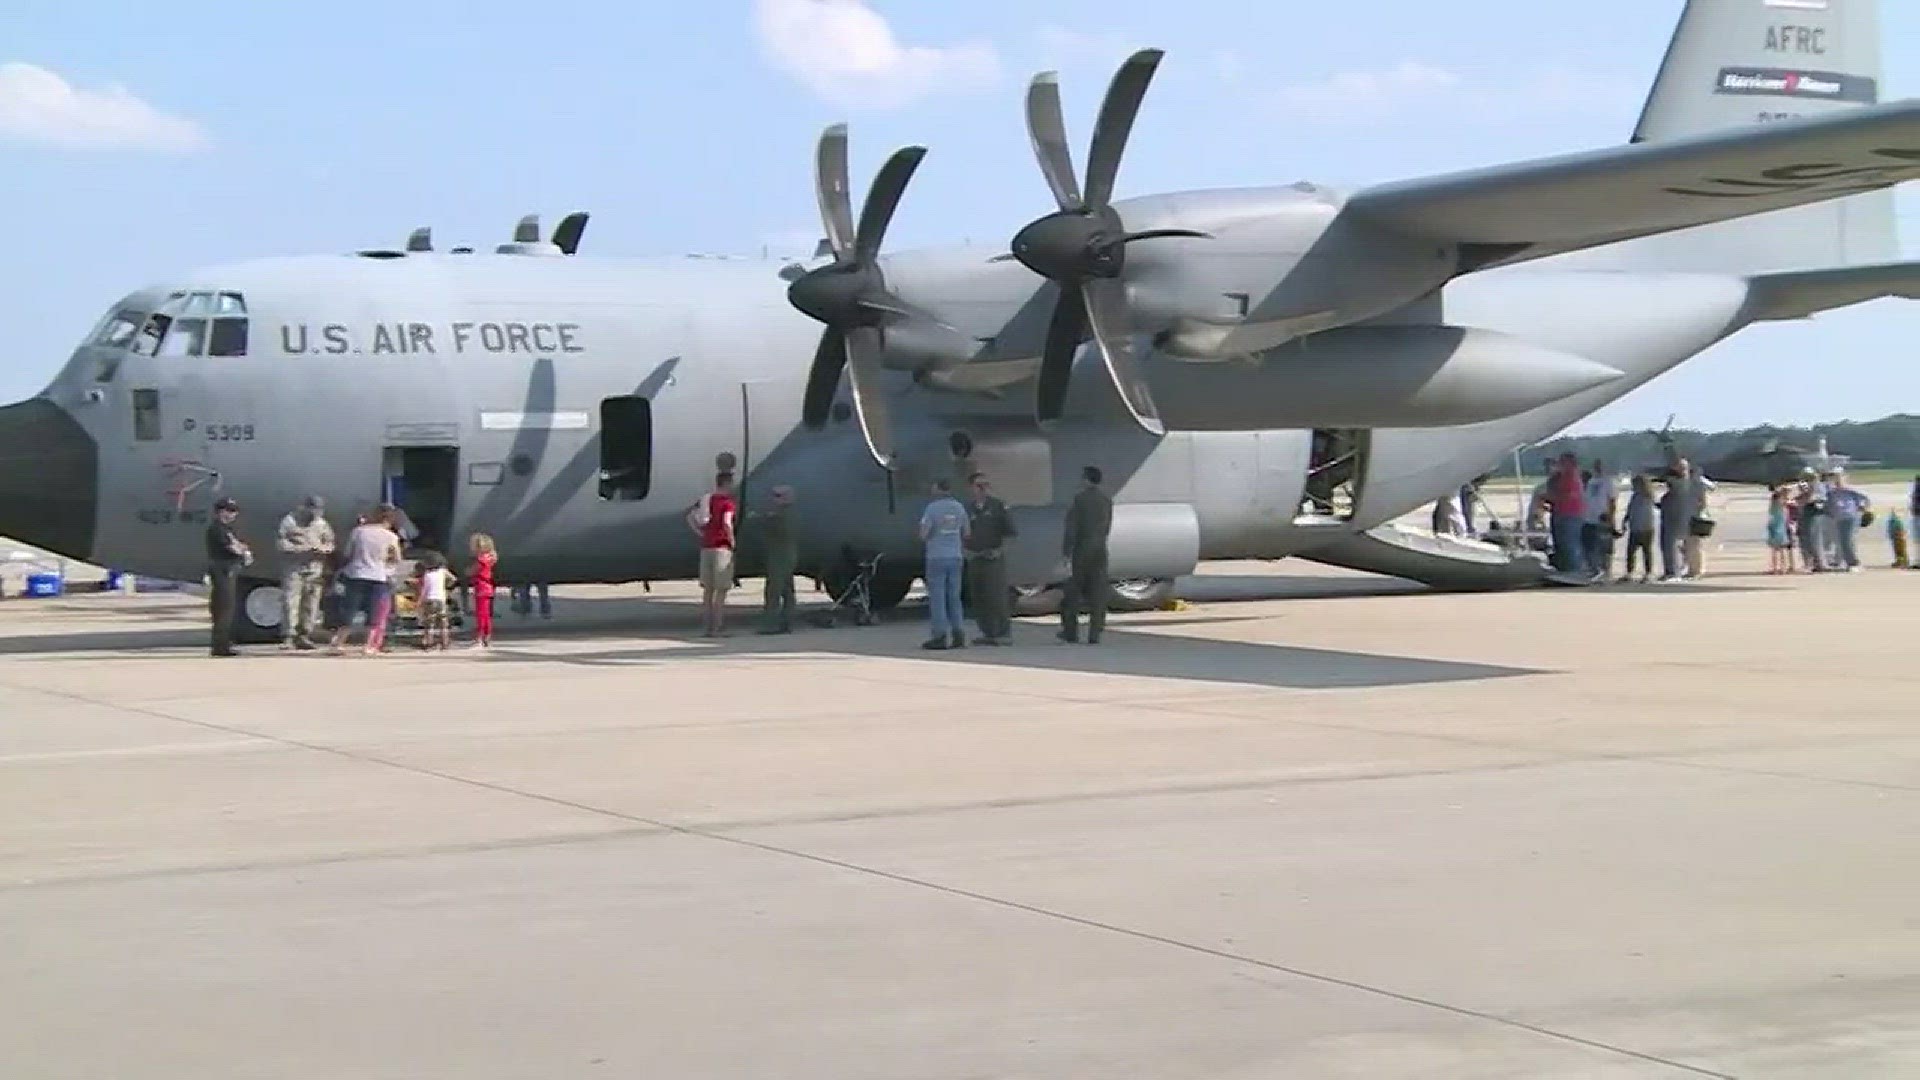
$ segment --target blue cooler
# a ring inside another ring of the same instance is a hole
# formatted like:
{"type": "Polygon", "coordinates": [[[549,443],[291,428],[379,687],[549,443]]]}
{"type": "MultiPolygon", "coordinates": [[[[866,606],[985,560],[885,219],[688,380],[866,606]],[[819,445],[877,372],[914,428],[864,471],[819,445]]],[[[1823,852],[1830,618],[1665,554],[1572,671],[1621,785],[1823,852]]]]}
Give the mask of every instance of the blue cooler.
{"type": "Polygon", "coordinates": [[[31,597],[47,597],[60,596],[63,591],[63,577],[57,573],[38,573],[28,575],[25,580],[25,589],[23,595],[31,597]]]}

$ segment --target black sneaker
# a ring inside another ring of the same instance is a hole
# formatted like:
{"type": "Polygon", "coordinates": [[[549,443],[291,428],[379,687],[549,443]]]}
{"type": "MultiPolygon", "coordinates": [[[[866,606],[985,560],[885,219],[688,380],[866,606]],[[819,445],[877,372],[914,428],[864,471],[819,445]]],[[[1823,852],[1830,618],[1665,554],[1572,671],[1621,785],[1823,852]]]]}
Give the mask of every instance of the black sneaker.
{"type": "Polygon", "coordinates": [[[1077,635],[1064,631],[1060,631],[1056,636],[1061,642],[1069,644],[1077,644],[1079,640],[1077,635]]]}
{"type": "Polygon", "coordinates": [[[947,640],[943,638],[936,638],[924,642],[921,647],[923,650],[936,651],[943,651],[949,648],[947,640]]]}
{"type": "Polygon", "coordinates": [[[967,647],[967,643],[963,634],[959,632],[955,632],[950,635],[950,648],[957,649],[962,649],[967,647]]]}

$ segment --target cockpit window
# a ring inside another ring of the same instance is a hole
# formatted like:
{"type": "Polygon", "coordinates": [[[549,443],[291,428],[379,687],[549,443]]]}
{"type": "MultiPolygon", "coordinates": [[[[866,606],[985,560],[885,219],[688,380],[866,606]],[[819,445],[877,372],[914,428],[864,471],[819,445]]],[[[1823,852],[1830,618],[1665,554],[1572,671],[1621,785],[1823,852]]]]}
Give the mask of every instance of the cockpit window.
{"type": "Polygon", "coordinates": [[[173,321],[163,341],[159,355],[166,356],[198,356],[203,355],[207,320],[203,318],[180,318],[173,321]]]}
{"type": "Polygon", "coordinates": [[[148,356],[156,354],[172,320],[165,314],[157,313],[150,316],[132,343],[132,350],[135,354],[148,356]]]}
{"type": "Polygon", "coordinates": [[[131,308],[121,308],[111,312],[102,320],[88,340],[88,344],[109,347],[123,347],[130,342],[146,318],[146,313],[131,308]]]}
{"type": "Polygon", "coordinates": [[[248,330],[245,301],[241,293],[209,290],[173,292],[133,339],[133,350],[136,354],[172,357],[235,357],[247,355],[248,330]]]}

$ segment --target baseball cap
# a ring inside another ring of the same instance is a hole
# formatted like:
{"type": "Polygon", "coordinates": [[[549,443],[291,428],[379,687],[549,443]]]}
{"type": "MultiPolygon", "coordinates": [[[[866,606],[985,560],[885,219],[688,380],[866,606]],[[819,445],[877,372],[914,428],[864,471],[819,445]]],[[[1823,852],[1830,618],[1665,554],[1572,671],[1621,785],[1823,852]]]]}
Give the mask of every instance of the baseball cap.
{"type": "Polygon", "coordinates": [[[214,509],[221,511],[237,511],[239,508],[237,501],[229,497],[223,497],[214,504],[214,509]]]}

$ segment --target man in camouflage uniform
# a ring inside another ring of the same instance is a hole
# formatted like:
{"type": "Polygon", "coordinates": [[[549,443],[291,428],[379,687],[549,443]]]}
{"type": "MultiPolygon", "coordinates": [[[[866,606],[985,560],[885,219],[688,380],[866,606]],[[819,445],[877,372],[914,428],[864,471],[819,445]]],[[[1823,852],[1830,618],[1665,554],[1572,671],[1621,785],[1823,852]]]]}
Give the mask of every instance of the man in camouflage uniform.
{"type": "Polygon", "coordinates": [[[1061,608],[1061,641],[1077,643],[1079,616],[1084,609],[1088,620],[1087,643],[1098,644],[1103,633],[1108,602],[1108,542],[1113,510],[1112,498],[1101,489],[1102,473],[1097,466],[1087,466],[1082,470],[1083,487],[1073,500],[1066,515],[1063,539],[1063,553],[1071,566],[1061,608]]]}
{"type": "Polygon", "coordinates": [[[974,473],[970,478],[973,498],[966,504],[971,524],[966,544],[971,606],[981,633],[975,644],[994,646],[1011,645],[1010,592],[1007,577],[1004,546],[1006,541],[1018,535],[1005,503],[991,494],[990,484],[984,474],[974,473]]]}
{"type": "Polygon", "coordinates": [[[785,484],[771,489],[772,505],[767,509],[751,513],[748,520],[757,526],[765,548],[765,583],[762,634],[785,634],[791,632],[795,601],[794,577],[798,558],[798,525],[792,488],[785,484]]]}
{"type": "Polygon", "coordinates": [[[325,586],[326,563],[335,550],[335,535],[323,515],[324,503],[319,495],[309,495],[279,523],[276,548],[289,561],[282,580],[284,605],[282,647],[304,650],[315,648],[309,637],[316,629],[325,586]]]}

